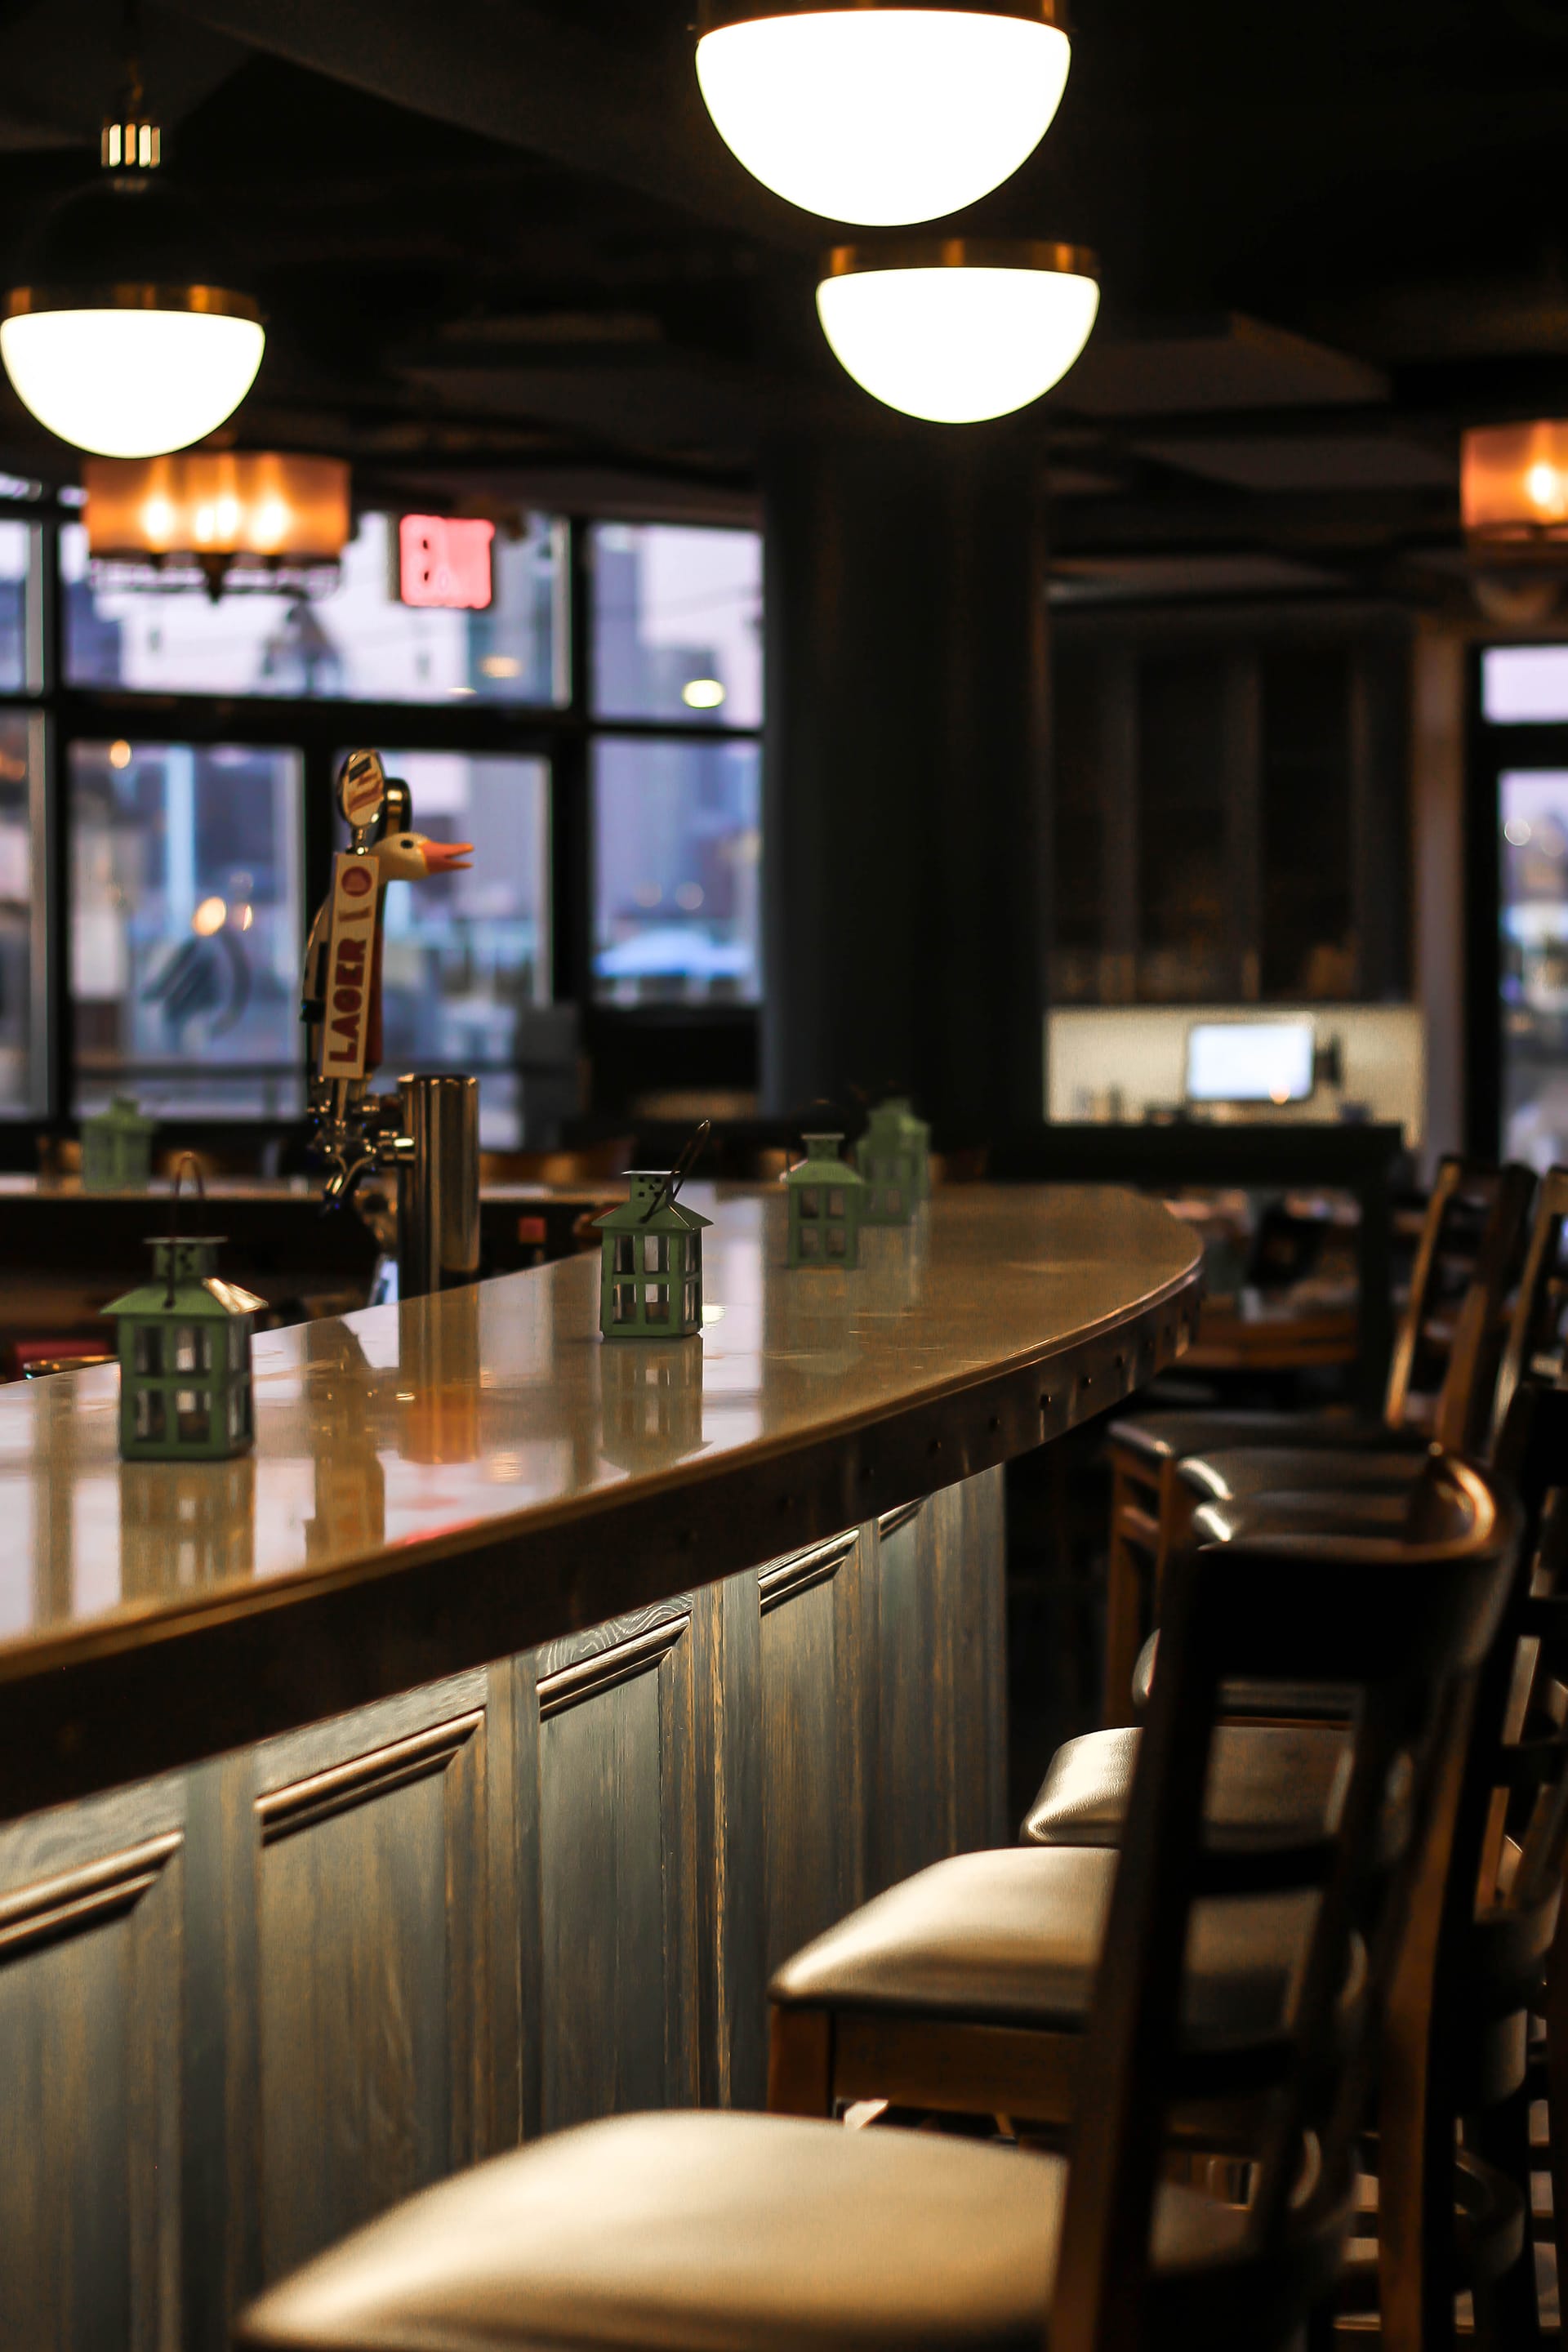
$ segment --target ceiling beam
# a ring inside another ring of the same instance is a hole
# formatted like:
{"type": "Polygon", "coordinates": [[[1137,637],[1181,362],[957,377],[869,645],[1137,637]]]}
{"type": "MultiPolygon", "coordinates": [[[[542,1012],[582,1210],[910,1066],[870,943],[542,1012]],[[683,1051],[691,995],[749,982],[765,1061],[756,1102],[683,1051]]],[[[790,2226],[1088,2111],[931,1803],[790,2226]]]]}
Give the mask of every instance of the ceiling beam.
{"type": "Polygon", "coordinates": [[[634,189],[717,227],[788,249],[808,250],[825,240],[822,226],[766,193],[729,154],[705,114],[691,68],[674,74],[669,55],[634,55],[516,0],[502,7],[490,0],[161,0],[163,7],[261,50],[424,115],[634,189]]]}

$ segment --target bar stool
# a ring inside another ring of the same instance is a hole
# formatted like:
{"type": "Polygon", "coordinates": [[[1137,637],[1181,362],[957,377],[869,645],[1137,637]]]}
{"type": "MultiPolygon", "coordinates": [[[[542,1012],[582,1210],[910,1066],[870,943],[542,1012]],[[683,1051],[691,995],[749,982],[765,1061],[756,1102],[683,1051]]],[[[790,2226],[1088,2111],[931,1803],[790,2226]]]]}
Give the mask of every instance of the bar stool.
{"type": "MultiPolygon", "coordinates": [[[[1102,1951],[1116,1864],[1111,1844],[1056,1842],[958,1856],[931,1866],[873,1899],[792,1957],[773,1976],[770,2106],[787,2113],[830,2115],[840,2102],[880,2099],[911,2109],[1003,2115],[1058,2136],[1071,2121],[1085,2081],[1084,2025],[1102,1951]]],[[[1266,1614],[1283,1581],[1317,1580],[1323,1609],[1377,1610],[1383,1580],[1460,1541],[1486,1486],[1479,1475],[1449,1456],[1434,1456],[1406,1507],[1411,1524],[1404,1535],[1361,1537],[1238,1531],[1205,1506],[1194,1522],[1200,1535],[1225,1540],[1236,1583],[1257,1577],[1248,1605],[1266,1614]]],[[[1198,1906],[1192,1920],[1184,1992],[1184,2056],[1195,2068],[1237,2042],[1266,2048],[1287,2009],[1303,1932],[1300,1897],[1279,1896],[1244,1914],[1229,1902],[1198,1906]]],[[[1209,1866],[1220,1880],[1279,1855],[1320,1853],[1338,1815],[1347,1728],[1333,1728],[1333,1756],[1304,1789],[1279,1777],[1290,1803],[1261,1832],[1238,1802],[1239,1834],[1209,1843],[1209,1866]]],[[[1221,2106],[1201,2101],[1177,2117],[1181,2136],[1203,2146],[1247,2130],[1245,2068],[1236,2064],[1221,2106]]],[[[1323,1705],[1342,1717],[1354,1694],[1316,1670],[1310,1644],[1299,1672],[1282,1645],[1270,1677],[1321,1690],[1323,1705]]],[[[1391,1817],[1384,1833],[1396,1841],[1402,1827],[1391,1817]]],[[[1230,1727],[1217,1727],[1222,1756],[1230,1727]]]]}
{"type": "Polygon", "coordinates": [[[1144,1739],[1086,2041],[1097,2094],[1092,2120],[1063,2158],[913,2133],[844,2131],[826,2122],[712,2114],[619,2118],[566,2132],[421,2194],[270,2290],[240,2319],[237,2340],[258,2352],[500,2352],[515,2346],[778,2352],[816,2344],[875,2352],[1050,2344],[1051,2352],[1115,2352],[1194,2341],[1283,2347],[1331,2285],[1349,2224],[1356,2130],[1377,2009],[1396,1974],[1427,1981],[1436,1947],[1430,1917],[1409,1896],[1447,1862],[1470,1694],[1510,1576],[1515,1518],[1475,1474],[1455,1468],[1449,1537],[1425,1549],[1383,1545],[1370,1596],[1364,1562],[1330,1549],[1304,1563],[1283,1560],[1265,1610],[1255,1562],[1223,1547],[1181,1559],[1169,1580],[1165,1657],[1144,1739]],[[1201,1847],[1199,1811],[1216,1694],[1226,1675],[1278,1670],[1287,1655],[1304,1671],[1362,1687],[1346,1798],[1332,1837],[1310,1854],[1226,1868],[1226,1892],[1243,1905],[1283,1901],[1303,1906],[1298,1994],[1261,2042],[1225,2036],[1220,2074],[1251,2063],[1261,2101],[1250,2204],[1230,2209],[1158,2179],[1166,2105],[1201,2087],[1178,2027],[1189,1913],[1214,1883],[1201,1847]],[[1394,1771],[1408,1780],[1400,1838],[1388,1840],[1384,1790],[1394,1771]]]}
{"type": "MultiPolygon", "coordinates": [[[[1568,2214],[1568,1920],[1559,1918],[1568,1809],[1568,1391],[1530,1382],[1513,1391],[1495,1469],[1522,1496],[1525,1530],[1521,1572],[1479,1686],[1446,1908],[1436,1995],[1425,2015],[1404,2011],[1405,2048],[1386,2071],[1395,2106],[1383,2117],[1382,2148],[1398,2151],[1393,2170],[1384,2162],[1383,2212],[1405,2200],[1394,2241],[1419,2256],[1415,2268],[1384,2252],[1384,2335],[1390,2342],[1435,2345],[1452,2339],[1455,2288],[1474,2289],[1479,2333],[1521,2352],[1540,2333],[1531,2252],[1529,2102],[1547,2099],[1555,2212],[1568,2214]],[[1526,2064],[1530,2011],[1547,2018],[1538,2063],[1526,2064]],[[1453,2179],[1452,2147],[1461,2126],[1467,2144],[1466,2176],[1453,2179]],[[1457,2200],[1466,2211],[1462,2229],[1453,2226],[1457,2200]],[[1405,2315],[1391,2334],[1390,2306],[1405,2315]]],[[[1226,1722],[1216,1731],[1205,1801],[1205,1839],[1216,1852],[1294,1842],[1332,1814],[1345,1767],[1343,1724],[1226,1722]]],[[[1125,1779],[1135,1768],[1140,1733],[1120,1728],[1069,1743],[1057,1755],[1022,1830],[1025,1842],[1045,1845],[1117,1842],[1125,1779]]],[[[1322,1497],[1266,1497],[1239,1505],[1235,1527],[1281,1526],[1295,1502],[1321,1516],[1322,1497]]],[[[1559,2261],[1568,2251],[1568,2233],[1558,2231],[1559,2261]]]]}
{"type": "Polygon", "coordinates": [[[1160,1412],[1120,1417],[1109,1426],[1107,1444],[1112,1480],[1108,1578],[1103,1720],[1111,1727],[1129,1721],[1128,1690],[1149,1611],[1155,1605],[1166,1559],[1191,1507],[1176,1475],[1184,1459],[1200,1452],[1282,1446],[1384,1451],[1403,1442],[1414,1452],[1431,1440],[1463,1454],[1476,1452],[1490,1415],[1506,1303],[1519,1277],[1535,1181],[1529,1171],[1514,1165],[1497,1171],[1449,1156],[1439,1164],[1417,1249],[1409,1297],[1393,1351],[1383,1418],[1373,1423],[1331,1412],[1299,1414],[1202,1411],[1160,1412]]]}

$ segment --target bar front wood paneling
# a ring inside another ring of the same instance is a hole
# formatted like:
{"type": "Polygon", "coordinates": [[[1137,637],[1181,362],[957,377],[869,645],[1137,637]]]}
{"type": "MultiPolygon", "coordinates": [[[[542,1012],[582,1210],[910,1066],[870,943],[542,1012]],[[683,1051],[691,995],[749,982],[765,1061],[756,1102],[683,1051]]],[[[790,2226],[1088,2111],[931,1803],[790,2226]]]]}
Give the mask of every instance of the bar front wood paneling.
{"type": "Polygon", "coordinates": [[[59,1724],[91,1720],[91,1690],[158,1694],[175,1727],[89,1744],[105,1777],[147,1746],[190,1747],[169,1770],[29,1814],[10,1727],[0,1849],[0,2345],[220,2348],[237,2306],[261,2284],[423,2183],[534,2134],[620,2108],[763,2099],[768,1969],[847,1906],[940,1855],[1005,1838],[1003,1454],[1111,1402],[1176,1349],[1196,1307],[1191,1243],[1157,1208],[1127,1196],[1016,1192],[948,1205],[854,1291],[773,1275],[771,1212],[753,1200],[721,1204],[708,1279],[726,1315],[686,1351],[598,1346],[590,1265],[563,1265],[409,1310],[275,1337],[261,1367],[261,1439],[248,1478],[132,1495],[97,1424],[112,1412],[112,1382],[90,1374],[0,1400],[0,1475],[35,1481],[28,1511],[11,1488],[9,1562],[31,1528],[32,1617],[10,1640],[0,1716],[20,1702],[46,1748],[59,1724]],[[842,1511],[868,1464],[876,1509],[842,1511]],[[187,1706],[176,1695],[187,1667],[212,1685],[187,1706]],[[220,1677],[236,1654],[266,1694],[220,1677]],[[482,1608],[447,1604],[479,1580],[482,1608]]]}

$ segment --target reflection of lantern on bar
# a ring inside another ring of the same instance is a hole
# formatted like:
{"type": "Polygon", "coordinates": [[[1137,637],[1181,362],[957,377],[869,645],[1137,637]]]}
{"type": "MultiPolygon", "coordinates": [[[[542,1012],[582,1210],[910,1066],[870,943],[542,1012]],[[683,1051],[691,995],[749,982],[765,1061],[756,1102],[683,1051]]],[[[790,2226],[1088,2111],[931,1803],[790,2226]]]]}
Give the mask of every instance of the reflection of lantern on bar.
{"type": "Polygon", "coordinates": [[[126,1599],[167,1593],[172,1580],[182,1590],[197,1589],[233,1578],[247,1578],[254,1573],[255,1462],[247,1456],[186,1468],[162,1463],[126,1462],[120,1479],[121,1589],[126,1599]]]}
{"type": "Polygon", "coordinates": [[[1472,542],[1521,550],[1549,544],[1568,544],[1568,421],[1540,422],[1467,430],[1462,439],[1461,499],[1464,528],[1472,542]]]}
{"type": "Polygon", "coordinates": [[[605,1350],[599,1361],[603,1421],[600,1451],[605,1459],[634,1473],[656,1469],[700,1449],[702,1444],[703,1350],[674,1346],[605,1350]]]}
{"type": "Polygon", "coordinates": [[[267,570],[336,563],[350,534],[349,468],[336,460],[275,453],[204,453],[135,460],[90,458],[84,467],[89,555],[160,566],[182,559],[198,563],[215,590],[237,561],[267,570]]]}

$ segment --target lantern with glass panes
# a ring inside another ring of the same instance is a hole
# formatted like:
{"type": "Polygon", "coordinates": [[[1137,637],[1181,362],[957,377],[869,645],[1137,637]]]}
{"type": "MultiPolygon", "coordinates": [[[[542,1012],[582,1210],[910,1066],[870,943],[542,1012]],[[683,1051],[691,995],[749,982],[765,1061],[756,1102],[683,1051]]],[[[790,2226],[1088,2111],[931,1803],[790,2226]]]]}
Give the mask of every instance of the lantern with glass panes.
{"type": "MultiPolygon", "coordinates": [[[[254,1437],[251,1355],[252,1319],[267,1302],[216,1275],[217,1236],[185,1237],[175,1232],[150,1242],[153,1255],[153,1278],[104,1309],[116,1322],[121,1376],[121,1453],[128,1460],[224,1460],[248,1451],[254,1437]]],[[[178,1226],[178,1186],[186,1160],[176,1174],[174,1222],[178,1226]]]]}
{"type": "Polygon", "coordinates": [[[605,1339],[684,1339],[700,1331],[702,1320],[701,1233],[712,1222],[682,1205],[676,1196],[710,1130],[703,1121],[671,1171],[626,1172],[632,1189],[630,1200],[595,1221],[602,1235],[601,1289],[601,1332],[605,1339]]]}
{"type": "Polygon", "coordinates": [[[115,1095],[104,1111],[81,1122],[81,1182],[86,1191],[145,1190],[151,1176],[152,1138],[156,1121],[141,1113],[133,1097],[115,1095]]]}
{"type": "Polygon", "coordinates": [[[858,1240],[868,1187],[858,1171],[840,1157],[841,1133],[811,1133],[804,1136],[805,1158],[787,1171],[784,1180],[788,1201],[788,1265],[853,1268],[858,1262],[858,1240]]]}
{"type": "Polygon", "coordinates": [[[927,1129],[912,1113],[907,1098],[891,1096],[871,1111],[866,1131],[857,1146],[857,1162],[868,1189],[861,1223],[868,1225],[900,1225],[907,1223],[927,1192],[927,1129]]]}

